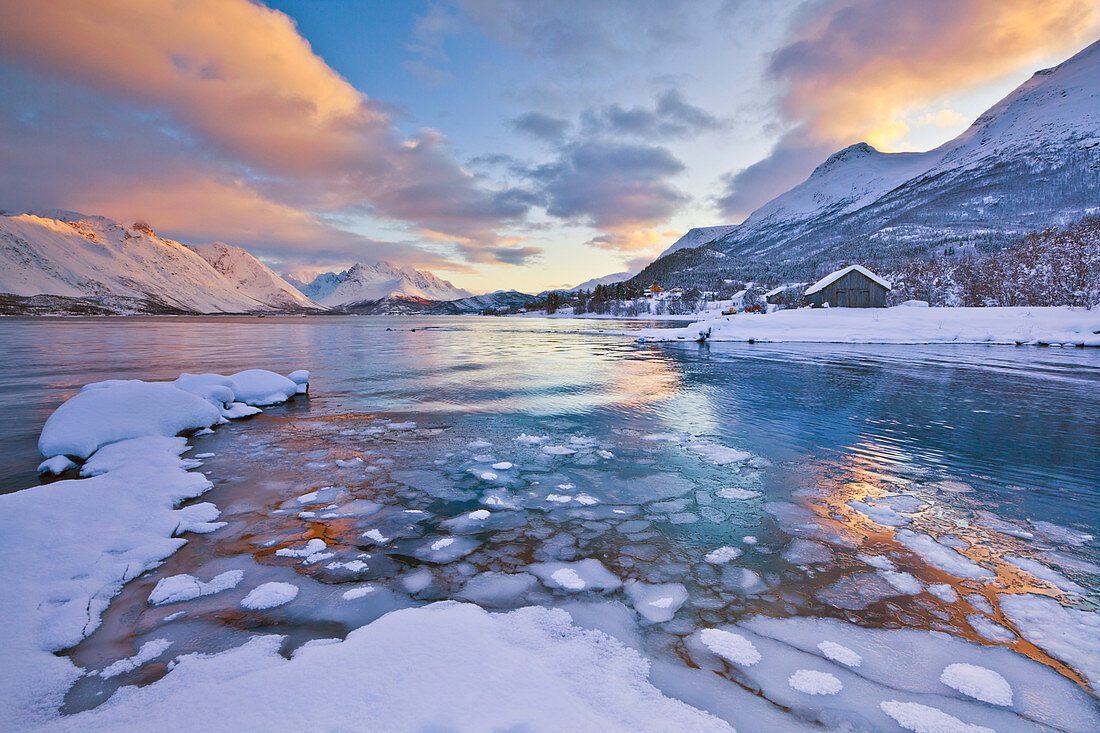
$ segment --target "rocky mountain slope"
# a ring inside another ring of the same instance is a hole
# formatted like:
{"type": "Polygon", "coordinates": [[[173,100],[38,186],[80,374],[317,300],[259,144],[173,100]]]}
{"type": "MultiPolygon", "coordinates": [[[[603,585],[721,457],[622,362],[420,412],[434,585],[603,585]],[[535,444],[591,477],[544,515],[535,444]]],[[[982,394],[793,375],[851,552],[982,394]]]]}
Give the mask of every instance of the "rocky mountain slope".
{"type": "Polygon", "coordinates": [[[157,312],[190,313],[248,312],[318,308],[244,250],[220,244],[192,248],[157,235],[144,223],[127,226],[103,217],[57,211],[0,216],[0,294],[4,294],[4,312],[157,312]]]}
{"type": "Polygon", "coordinates": [[[679,248],[674,266],[657,259],[638,276],[643,283],[662,277],[667,282],[725,272],[740,278],[807,276],[849,261],[872,262],[938,253],[992,250],[1014,243],[1032,231],[1062,225],[1100,211],[1100,40],[1058,66],[1039,72],[979,117],[964,133],[933,150],[916,153],[884,153],[862,142],[833,154],[802,183],[756,210],[745,222],[691,253],[679,248]]]}

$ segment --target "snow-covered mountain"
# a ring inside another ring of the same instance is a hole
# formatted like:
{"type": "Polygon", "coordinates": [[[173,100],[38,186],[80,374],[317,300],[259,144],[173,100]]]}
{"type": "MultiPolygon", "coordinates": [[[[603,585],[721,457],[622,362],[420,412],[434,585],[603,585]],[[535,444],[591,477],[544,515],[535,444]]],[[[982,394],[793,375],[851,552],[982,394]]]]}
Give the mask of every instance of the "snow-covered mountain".
{"type": "Polygon", "coordinates": [[[277,308],[291,310],[305,308],[316,308],[317,304],[304,295],[300,291],[246,251],[238,247],[221,242],[209,244],[189,245],[188,248],[197,253],[236,287],[238,291],[277,308]]]}
{"type": "MultiPolygon", "coordinates": [[[[831,155],[804,182],[757,209],[743,222],[698,251],[722,252],[728,260],[678,251],[673,271],[725,269],[749,278],[764,272],[782,277],[816,264],[822,267],[846,261],[904,258],[945,250],[988,249],[1006,245],[1033,231],[1065,224],[1100,211],[1100,40],[1058,66],[1040,71],[979,117],[964,133],[934,150],[916,153],[884,153],[862,142],[831,155]]],[[[649,276],[673,264],[659,260],[648,267],[649,276]]]]}
{"type": "Polygon", "coordinates": [[[298,286],[300,291],[318,303],[334,307],[348,307],[388,299],[400,299],[422,301],[449,301],[469,297],[469,291],[457,287],[430,272],[397,266],[385,261],[370,265],[359,263],[340,273],[324,273],[313,279],[310,283],[298,286]]]}
{"type": "Polygon", "coordinates": [[[81,305],[108,304],[116,310],[200,312],[243,312],[314,308],[318,306],[302,296],[260,262],[241,249],[221,244],[192,248],[158,236],[145,224],[126,226],[106,218],[59,211],[0,216],[0,293],[26,298],[33,296],[55,296],[66,299],[79,299],[81,305]]]}
{"type": "Polygon", "coordinates": [[[712,242],[736,229],[738,225],[720,225],[705,227],[693,227],[663,252],[658,259],[678,250],[698,247],[712,242]]]}
{"type": "Polygon", "coordinates": [[[598,285],[608,285],[627,280],[633,275],[629,272],[620,272],[600,277],[591,279],[567,290],[567,292],[575,292],[583,290],[587,291],[592,290],[598,285]]]}

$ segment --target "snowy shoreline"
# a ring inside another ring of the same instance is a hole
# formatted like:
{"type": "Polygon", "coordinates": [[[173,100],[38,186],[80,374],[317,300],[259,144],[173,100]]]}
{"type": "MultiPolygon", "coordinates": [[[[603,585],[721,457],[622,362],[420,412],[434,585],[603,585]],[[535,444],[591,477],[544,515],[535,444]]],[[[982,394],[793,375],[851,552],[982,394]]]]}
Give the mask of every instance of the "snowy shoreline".
{"type": "Polygon", "coordinates": [[[112,380],[90,384],[57,408],[44,425],[38,446],[46,459],[38,469],[44,474],[58,474],[78,468],[81,478],[61,480],[0,496],[0,551],[13,560],[0,569],[0,610],[6,623],[0,634],[0,727],[11,730],[41,725],[55,718],[67,690],[82,673],[68,658],[55,654],[79,642],[99,626],[103,611],[125,583],[164,561],[187,541],[178,535],[185,532],[210,532],[220,528],[218,508],[209,503],[182,504],[207,492],[214,486],[203,474],[191,470],[202,462],[182,457],[190,448],[182,434],[208,431],[233,419],[260,413],[259,405],[276,405],[308,390],[309,372],[301,370],[286,376],[254,368],[231,376],[184,374],[174,382],[149,383],[136,380],[112,380]]]}
{"type": "Polygon", "coordinates": [[[708,340],[718,342],[784,342],[876,344],[980,344],[1100,347],[1100,309],[1089,310],[1065,307],[949,308],[912,307],[903,305],[882,309],[859,309],[835,308],[784,310],[766,314],[740,314],[698,321],[681,329],[644,329],[622,334],[636,336],[640,342],[693,341],[709,331],[708,340]]]}

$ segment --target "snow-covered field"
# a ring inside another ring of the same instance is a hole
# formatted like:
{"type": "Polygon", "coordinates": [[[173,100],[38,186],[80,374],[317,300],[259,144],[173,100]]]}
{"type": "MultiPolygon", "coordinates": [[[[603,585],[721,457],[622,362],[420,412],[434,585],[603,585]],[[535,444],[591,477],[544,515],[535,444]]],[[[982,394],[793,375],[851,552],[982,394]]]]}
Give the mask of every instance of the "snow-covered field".
{"type": "Polygon", "coordinates": [[[649,329],[638,332],[639,340],[648,341],[697,340],[701,333],[709,332],[709,339],[714,341],[876,343],[891,344],[1038,344],[1084,346],[1100,346],[1100,309],[1087,310],[1061,307],[967,308],[933,308],[903,305],[884,309],[833,308],[784,310],[766,314],[740,314],[699,321],[681,329],[649,329]]]}

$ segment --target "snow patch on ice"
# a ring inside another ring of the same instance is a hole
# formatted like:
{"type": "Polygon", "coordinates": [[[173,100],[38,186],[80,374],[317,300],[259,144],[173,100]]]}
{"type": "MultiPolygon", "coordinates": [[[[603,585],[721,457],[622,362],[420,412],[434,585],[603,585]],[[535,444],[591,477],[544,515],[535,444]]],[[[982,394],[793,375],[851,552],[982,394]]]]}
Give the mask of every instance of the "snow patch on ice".
{"type": "Polygon", "coordinates": [[[840,692],[843,686],[840,680],[830,673],[804,669],[799,669],[788,678],[788,683],[791,688],[809,695],[834,695],[840,692]]]}
{"type": "Polygon", "coordinates": [[[277,607],[293,601],[299,593],[299,588],[293,584],[282,582],[267,582],[255,588],[247,594],[241,602],[242,607],[254,610],[262,610],[277,607]]]}
{"type": "Polygon", "coordinates": [[[234,588],[243,580],[244,574],[242,570],[229,570],[218,575],[206,582],[201,581],[189,574],[181,574],[162,578],[153,589],[148,598],[148,603],[152,605],[160,605],[191,600],[198,597],[210,595],[234,588]]]}
{"type": "Polygon", "coordinates": [[[947,666],[940,675],[940,682],[970,697],[992,704],[1002,706],[1011,706],[1013,701],[1013,693],[1010,685],[1000,674],[984,667],[965,663],[954,663],[947,666]]]}

